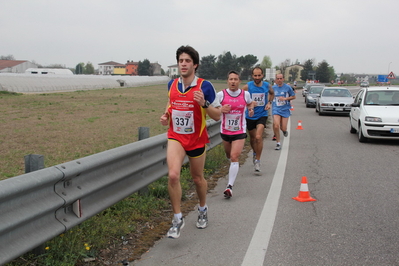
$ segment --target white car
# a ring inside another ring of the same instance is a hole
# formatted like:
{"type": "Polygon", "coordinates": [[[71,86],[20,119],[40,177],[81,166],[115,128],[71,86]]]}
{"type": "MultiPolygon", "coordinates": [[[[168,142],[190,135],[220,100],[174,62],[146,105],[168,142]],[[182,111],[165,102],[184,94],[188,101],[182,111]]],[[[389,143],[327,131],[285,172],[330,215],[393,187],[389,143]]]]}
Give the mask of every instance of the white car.
{"type": "Polygon", "coordinates": [[[392,139],[399,140],[399,87],[366,87],[360,89],[356,96],[349,115],[350,117],[350,133],[358,133],[358,138],[360,142],[365,142],[369,139],[392,139]]]}

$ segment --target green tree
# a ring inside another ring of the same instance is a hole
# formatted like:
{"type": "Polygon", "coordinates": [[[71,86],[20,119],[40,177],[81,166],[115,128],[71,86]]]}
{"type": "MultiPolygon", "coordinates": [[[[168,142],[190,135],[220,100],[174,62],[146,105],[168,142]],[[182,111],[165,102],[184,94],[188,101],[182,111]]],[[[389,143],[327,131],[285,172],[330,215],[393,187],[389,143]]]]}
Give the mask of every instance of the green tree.
{"type": "Polygon", "coordinates": [[[75,74],[83,74],[85,71],[85,64],[81,62],[81,64],[80,62],[77,66],[76,64],[75,70],[75,74]]]}
{"type": "Polygon", "coordinates": [[[297,67],[292,67],[289,71],[290,76],[289,77],[289,81],[294,81],[298,78],[299,74],[299,68],[297,67]]]}
{"type": "Polygon", "coordinates": [[[15,60],[14,56],[13,55],[9,55],[5,56],[1,55],[3,56],[0,56],[0,60],[15,60]]]}
{"type": "Polygon", "coordinates": [[[330,80],[328,81],[335,80],[336,76],[335,71],[333,66],[329,66],[329,78],[330,80]]]}
{"type": "Polygon", "coordinates": [[[307,60],[306,60],[304,64],[304,68],[301,72],[301,80],[307,81],[305,80],[309,79],[309,71],[313,71],[313,60],[309,59],[307,60]]]}
{"type": "Polygon", "coordinates": [[[321,82],[322,82],[326,83],[330,81],[330,74],[329,65],[324,59],[318,66],[316,70],[316,80],[318,80],[321,82]]]}
{"type": "Polygon", "coordinates": [[[46,68],[61,69],[65,69],[65,66],[61,64],[52,64],[45,66],[42,68],[46,68]]]}
{"type": "MultiPolygon", "coordinates": [[[[286,68],[290,66],[291,64],[291,60],[289,59],[288,59],[284,60],[284,61],[280,63],[279,69],[281,72],[281,73],[285,74],[285,72],[286,68]]],[[[287,78],[286,76],[285,78],[287,78]]]]}
{"type": "Polygon", "coordinates": [[[237,59],[238,65],[238,69],[235,69],[241,72],[240,78],[243,80],[246,80],[250,78],[251,74],[252,68],[258,61],[257,57],[253,55],[249,54],[248,55],[242,56],[237,59]]]}
{"type": "Polygon", "coordinates": [[[264,56],[262,61],[260,65],[261,68],[265,70],[267,68],[272,68],[272,62],[269,56],[264,56]]]}
{"type": "Polygon", "coordinates": [[[229,52],[225,52],[225,53],[218,56],[218,59],[216,63],[216,68],[217,78],[222,79],[226,79],[227,73],[231,70],[239,70],[239,67],[236,55],[233,55],[229,52]]]}
{"type": "Polygon", "coordinates": [[[85,74],[94,74],[95,72],[95,70],[93,64],[90,62],[88,62],[85,67],[85,74]]]}
{"type": "Polygon", "coordinates": [[[213,55],[209,55],[201,58],[200,62],[200,66],[198,69],[198,76],[199,76],[206,79],[215,79],[217,78],[216,67],[216,57],[213,55]]]}
{"type": "Polygon", "coordinates": [[[350,74],[343,74],[343,72],[340,76],[340,81],[349,83],[350,84],[355,83],[356,81],[356,77],[354,75],[350,74]]]}
{"type": "Polygon", "coordinates": [[[149,60],[148,59],[144,59],[143,62],[139,61],[138,66],[138,75],[141,76],[151,76],[152,74],[152,68],[149,60]]]}

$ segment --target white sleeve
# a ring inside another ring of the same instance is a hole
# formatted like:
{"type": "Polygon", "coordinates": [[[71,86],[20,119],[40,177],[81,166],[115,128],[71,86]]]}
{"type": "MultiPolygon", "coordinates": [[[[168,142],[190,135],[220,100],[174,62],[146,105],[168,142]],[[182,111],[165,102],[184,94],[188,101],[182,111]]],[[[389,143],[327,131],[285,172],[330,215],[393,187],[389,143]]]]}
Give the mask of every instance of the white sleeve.
{"type": "Polygon", "coordinates": [[[248,91],[244,91],[245,93],[245,100],[247,104],[249,104],[253,101],[251,97],[251,95],[248,91]]]}
{"type": "Polygon", "coordinates": [[[219,91],[216,95],[215,103],[219,104],[217,105],[220,106],[221,106],[221,103],[223,99],[223,91],[219,91]]]}

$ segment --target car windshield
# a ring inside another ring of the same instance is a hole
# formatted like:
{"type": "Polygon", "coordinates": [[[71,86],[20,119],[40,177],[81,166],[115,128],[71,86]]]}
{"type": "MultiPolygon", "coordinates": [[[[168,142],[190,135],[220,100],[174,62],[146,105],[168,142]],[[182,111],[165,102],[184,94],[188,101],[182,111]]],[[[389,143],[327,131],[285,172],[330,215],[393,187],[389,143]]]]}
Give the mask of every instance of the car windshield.
{"type": "Polygon", "coordinates": [[[367,91],[365,99],[366,99],[365,104],[366,105],[399,105],[399,91],[395,91],[389,90],[391,91],[367,91]]]}
{"type": "Polygon", "coordinates": [[[325,89],[322,94],[322,97],[352,97],[351,93],[346,89],[325,89]]]}
{"type": "Polygon", "coordinates": [[[319,94],[324,87],[311,87],[309,90],[309,94],[319,94]]]}

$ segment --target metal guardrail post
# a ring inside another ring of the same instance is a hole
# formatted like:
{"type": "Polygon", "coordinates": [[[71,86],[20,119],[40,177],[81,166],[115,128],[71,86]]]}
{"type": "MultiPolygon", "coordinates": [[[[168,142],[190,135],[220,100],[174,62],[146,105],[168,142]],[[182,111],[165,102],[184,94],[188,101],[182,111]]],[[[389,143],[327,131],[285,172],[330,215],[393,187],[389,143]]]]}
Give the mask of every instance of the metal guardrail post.
{"type": "MultiPolygon", "coordinates": [[[[150,137],[150,131],[149,127],[139,127],[138,135],[138,139],[139,141],[150,137]]],[[[147,195],[149,194],[149,190],[148,186],[146,186],[142,188],[137,192],[141,195],[147,195]]]]}
{"type": "Polygon", "coordinates": [[[30,155],[26,155],[24,158],[25,164],[25,173],[27,173],[46,168],[44,166],[44,157],[43,155],[31,154],[30,155]]]}
{"type": "MultiPolygon", "coordinates": [[[[44,169],[44,156],[42,155],[34,154],[31,154],[24,156],[25,166],[25,173],[28,173],[42,169],[44,169]]],[[[31,252],[36,255],[40,255],[44,254],[45,250],[45,246],[44,243],[43,243],[32,250],[31,252]]]]}

